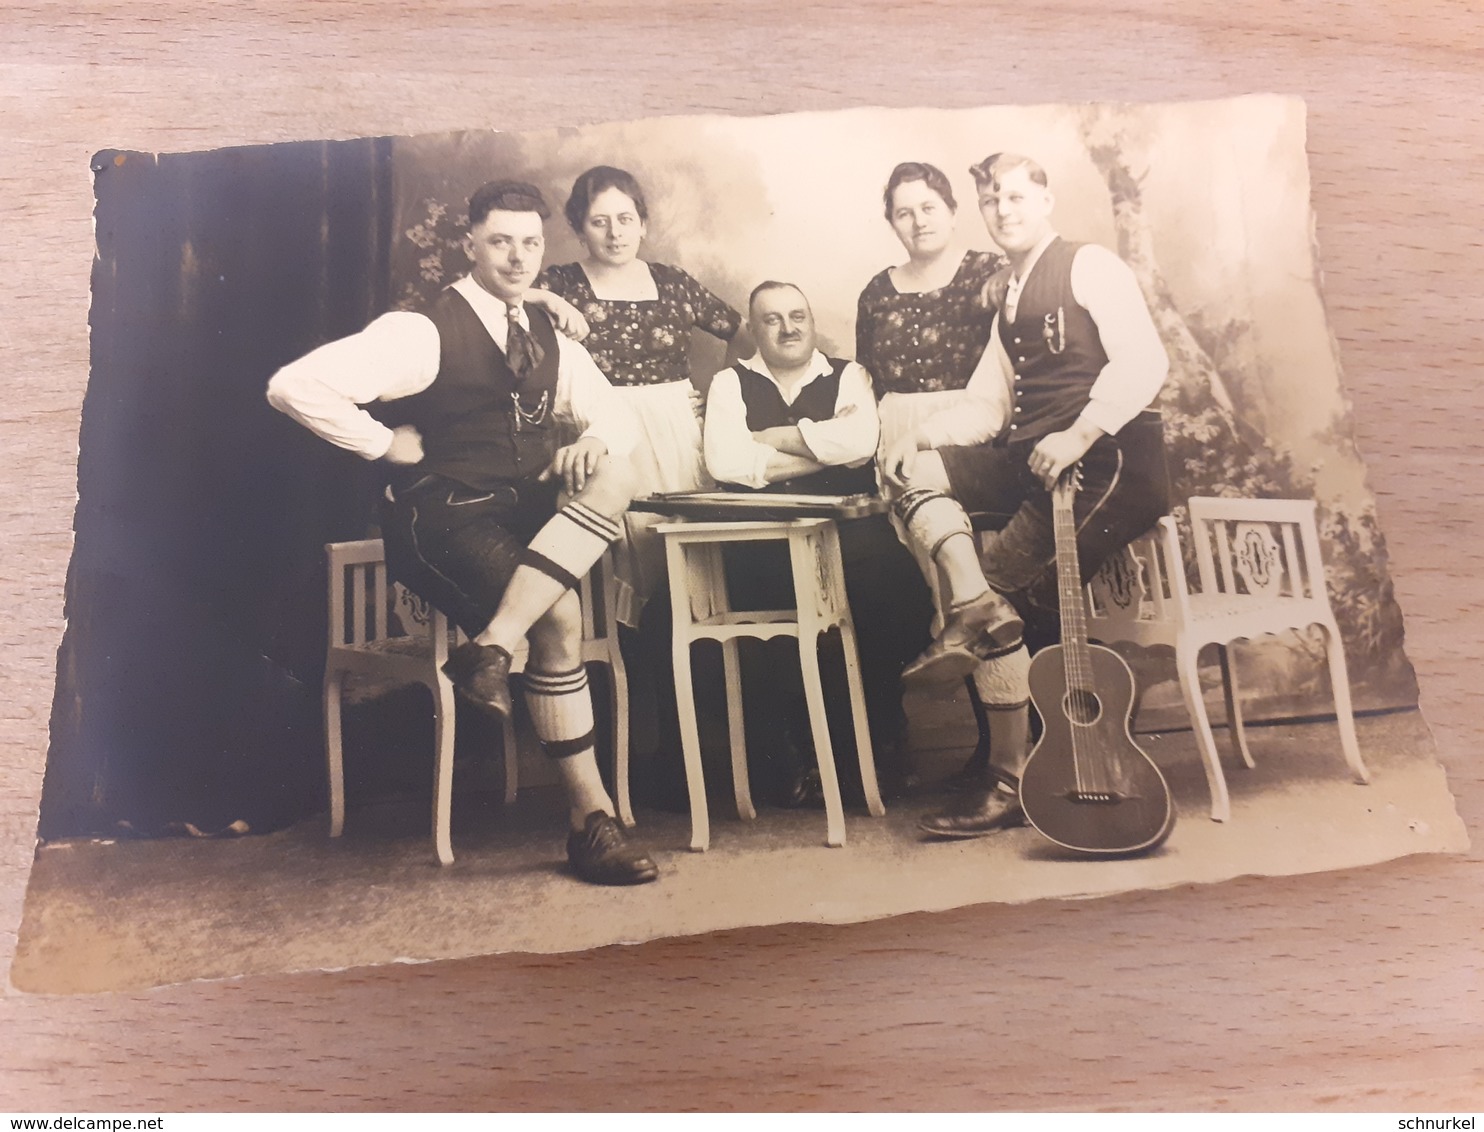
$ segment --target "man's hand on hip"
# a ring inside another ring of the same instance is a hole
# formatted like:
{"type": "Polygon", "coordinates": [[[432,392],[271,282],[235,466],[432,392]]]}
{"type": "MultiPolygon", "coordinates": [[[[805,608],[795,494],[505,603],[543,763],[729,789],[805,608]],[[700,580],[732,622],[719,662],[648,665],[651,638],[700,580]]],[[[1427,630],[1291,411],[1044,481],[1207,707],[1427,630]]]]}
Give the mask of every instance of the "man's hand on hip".
{"type": "Polygon", "coordinates": [[[421,436],[417,429],[410,425],[403,425],[392,429],[392,441],[381,458],[392,464],[409,465],[420,463],[424,457],[424,450],[421,436]]]}
{"type": "Polygon", "coordinates": [[[543,482],[555,476],[561,479],[569,495],[575,495],[582,491],[597,468],[601,459],[606,453],[606,444],[594,437],[585,437],[572,444],[558,450],[550,466],[539,477],[543,482]]]}

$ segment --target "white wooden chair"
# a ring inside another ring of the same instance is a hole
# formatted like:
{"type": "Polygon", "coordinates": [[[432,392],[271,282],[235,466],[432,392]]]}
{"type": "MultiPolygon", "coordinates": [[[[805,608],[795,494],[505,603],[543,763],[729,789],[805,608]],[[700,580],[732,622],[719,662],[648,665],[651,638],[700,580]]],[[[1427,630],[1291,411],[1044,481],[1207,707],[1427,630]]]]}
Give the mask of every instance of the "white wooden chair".
{"type": "Polygon", "coordinates": [[[838,530],[833,520],[816,517],[773,521],[669,522],[655,526],[665,541],[672,602],[675,687],[692,821],[691,849],[699,851],[709,847],[709,816],[704,784],[690,654],[694,641],[710,639],[722,644],[734,791],[739,816],[750,821],[757,815],[751,799],[744,728],[739,639],[793,636],[797,640],[807,706],[826,808],[826,843],[833,847],[844,846],[846,837],[843,809],[830,738],[817,651],[820,634],[836,627],[841,634],[858,760],[868,812],[881,817],[885,811],[878,789],[853,623],[845,589],[838,530]],[[789,548],[796,609],[764,611],[732,611],[722,555],[725,543],[783,540],[789,548]]]}
{"type": "MultiPolygon", "coordinates": [[[[422,683],[432,693],[436,751],[432,819],[435,848],[440,864],[451,864],[450,814],[455,728],[455,692],[441,665],[464,636],[444,615],[396,583],[389,583],[381,539],[326,544],[329,572],[329,639],[324,682],[324,707],[332,837],[343,833],[345,809],[341,716],[342,686],[346,673],[359,673],[397,684],[422,683]],[[389,615],[394,609],[403,631],[392,633],[389,615]]],[[[630,804],[628,756],[629,729],[627,679],[616,630],[616,586],[610,556],[606,555],[583,581],[580,592],[583,617],[582,660],[609,665],[615,763],[615,804],[621,823],[634,825],[630,804]],[[601,593],[600,622],[594,611],[594,583],[601,593]]],[[[504,721],[505,802],[513,802],[517,792],[517,747],[512,723],[504,721]]],[[[523,670],[528,651],[522,647],[513,658],[512,673],[523,670]]]]}
{"type": "Polygon", "coordinates": [[[1313,500],[1191,498],[1190,513],[1201,584],[1198,594],[1188,589],[1175,522],[1163,517],[1155,529],[1109,561],[1088,586],[1089,636],[1102,642],[1129,641],[1143,646],[1168,645],[1174,649],[1180,687],[1202,757],[1210,790],[1212,819],[1225,822],[1230,816],[1229,795],[1200,688],[1198,666],[1200,653],[1207,644],[1217,645],[1229,728],[1235,749],[1247,767],[1254,766],[1242,719],[1241,694],[1228,650],[1234,642],[1319,625],[1323,630],[1342,749],[1356,782],[1369,781],[1355,734],[1348,673],[1336,622],[1326,592],[1313,500]]]}

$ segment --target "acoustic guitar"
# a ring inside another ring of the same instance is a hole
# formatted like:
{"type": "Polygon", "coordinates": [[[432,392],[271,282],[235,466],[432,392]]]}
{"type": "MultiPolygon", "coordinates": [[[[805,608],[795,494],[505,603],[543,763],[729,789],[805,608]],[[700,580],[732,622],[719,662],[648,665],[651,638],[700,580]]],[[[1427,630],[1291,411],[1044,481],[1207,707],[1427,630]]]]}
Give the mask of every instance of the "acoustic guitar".
{"type": "Polygon", "coordinates": [[[1113,856],[1146,852],[1162,844],[1174,826],[1175,812],[1168,786],[1155,763],[1134,743],[1130,729],[1136,686],[1127,662],[1110,648],[1088,644],[1084,598],[1077,552],[1073,506],[1081,473],[1075,465],[1060,477],[1052,494],[1063,643],[1042,649],[1031,661],[1029,675],[1030,696],[1044,723],[1044,733],[1031,754],[1021,776],[1020,799],[1029,824],[1055,844],[1080,853],[1113,856]]]}

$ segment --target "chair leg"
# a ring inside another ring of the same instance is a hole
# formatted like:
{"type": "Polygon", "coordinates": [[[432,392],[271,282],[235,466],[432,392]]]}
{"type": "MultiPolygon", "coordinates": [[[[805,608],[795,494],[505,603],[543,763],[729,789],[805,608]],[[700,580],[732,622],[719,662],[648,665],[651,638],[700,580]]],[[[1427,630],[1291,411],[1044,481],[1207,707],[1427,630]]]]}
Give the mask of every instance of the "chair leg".
{"type": "Polygon", "coordinates": [[[1241,709],[1241,695],[1237,680],[1236,670],[1229,645],[1219,643],[1217,647],[1222,677],[1229,732],[1235,749],[1247,768],[1256,768],[1248,744],[1241,709]]]}
{"type": "Polygon", "coordinates": [[[451,792],[453,776],[456,709],[453,686],[450,681],[440,674],[434,686],[430,686],[434,700],[435,746],[435,777],[432,818],[435,849],[440,864],[445,866],[453,863],[451,844],[451,792]]]}
{"type": "Polygon", "coordinates": [[[1345,757],[1357,783],[1366,785],[1370,779],[1369,773],[1362,760],[1353,719],[1353,710],[1347,665],[1344,655],[1342,642],[1336,624],[1328,623],[1323,626],[1334,700],[1336,705],[1337,722],[1345,757]]]}
{"type": "Polygon", "coordinates": [[[1198,670],[1199,647],[1177,646],[1176,662],[1181,690],[1205,767],[1211,799],[1211,818],[1216,821],[1230,820],[1230,806],[1229,795],[1201,693],[1198,670]]]}
{"type": "Polygon", "coordinates": [[[750,779],[748,767],[738,642],[734,637],[723,641],[722,646],[730,747],[735,800],[739,817],[744,820],[755,820],[756,814],[750,791],[750,779]]]}
{"type": "Polygon", "coordinates": [[[626,828],[632,828],[636,825],[631,805],[629,776],[630,736],[629,701],[627,675],[615,635],[611,643],[608,666],[613,726],[615,805],[619,822],[626,828]]]}
{"type": "Polygon", "coordinates": [[[343,832],[345,813],[345,802],[343,760],[343,740],[341,710],[341,697],[344,673],[330,668],[325,674],[323,686],[323,709],[325,725],[325,742],[330,812],[330,837],[340,837],[343,832]]]}
{"type": "Polygon", "coordinates": [[[868,812],[873,817],[883,817],[886,811],[880,795],[876,772],[862,677],[853,626],[843,623],[840,628],[853,721],[853,728],[863,789],[868,812]]]}
{"type": "Polygon", "coordinates": [[[800,625],[798,638],[800,662],[814,744],[825,801],[827,818],[827,844],[832,847],[844,846],[846,839],[843,808],[830,737],[818,659],[818,633],[800,625]]]}
{"type": "Polygon", "coordinates": [[[512,717],[507,716],[502,719],[502,744],[504,768],[504,804],[511,805],[517,800],[519,786],[518,777],[519,754],[516,733],[512,717]]]}

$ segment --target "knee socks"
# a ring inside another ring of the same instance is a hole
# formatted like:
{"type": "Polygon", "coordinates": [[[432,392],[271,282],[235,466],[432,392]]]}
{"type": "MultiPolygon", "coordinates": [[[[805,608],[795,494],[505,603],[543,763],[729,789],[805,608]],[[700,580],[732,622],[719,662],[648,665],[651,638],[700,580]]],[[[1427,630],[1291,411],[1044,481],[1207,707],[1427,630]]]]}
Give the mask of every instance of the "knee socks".
{"type": "Polygon", "coordinates": [[[575,588],[610,544],[618,539],[622,532],[621,523],[574,499],[566,505],[541,528],[520,557],[520,565],[531,567],[554,579],[567,588],[575,588]]]}
{"type": "Polygon", "coordinates": [[[926,488],[911,488],[902,494],[894,505],[899,519],[911,539],[931,556],[935,556],[944,542],[956,535],[974,536],[969,516],[957,501],[937,490],[926,488]]]}
{"type": "Polygon", "coordinates": [[[593,747],[595,742],[593,705],[585,666],[580,665],[573,670],[557,673],[527,671],[524,675],[525,693],[535,732],[548,756],[557,759],[573,756],[593,747]]]}
{"type": "Polygon", "coordinates": [[[972,679],[981,701],[989,711],[1008,710],[1023,707],[1029,702],[1028,674],[1030,655],[1028,650],[1022,643],[1007,651],[983,661],[973,670],[972,679]]]}

